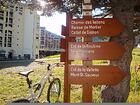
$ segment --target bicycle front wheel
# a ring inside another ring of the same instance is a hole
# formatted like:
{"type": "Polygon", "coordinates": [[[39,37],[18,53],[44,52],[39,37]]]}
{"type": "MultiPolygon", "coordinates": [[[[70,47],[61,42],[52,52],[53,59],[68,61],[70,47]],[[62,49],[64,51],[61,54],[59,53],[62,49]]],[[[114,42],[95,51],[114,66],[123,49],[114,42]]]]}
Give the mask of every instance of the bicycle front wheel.
{"type": "Polygon", "coordinates": [[[61,83],[59,78],[56,78],[52,81],[51,82],[48,88],[47,99],[48,102],[51,103],[56,103],[58,100],[60,95],[61,87],[61,83]]]}

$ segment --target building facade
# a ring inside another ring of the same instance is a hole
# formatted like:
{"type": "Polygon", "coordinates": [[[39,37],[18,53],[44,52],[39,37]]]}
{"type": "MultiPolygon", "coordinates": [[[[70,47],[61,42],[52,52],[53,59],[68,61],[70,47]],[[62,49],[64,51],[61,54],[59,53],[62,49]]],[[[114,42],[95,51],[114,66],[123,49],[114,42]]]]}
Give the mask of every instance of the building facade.
{"type": "Polygon", "coordinates": [[[17,4],[19,5],[9,6],[10,7],[6,10],[0,10],[0,56],[5,56],[6,58],[13,59],[34,59],[39,57],[40,38],[40,17],[37,13],[36,11],[29,9],[28,8],[26,5],[22,4],[17,4]]]}
{"type": "Polygon", "coordinates": [[[65,38],[62,36],[58,35],[51,32],[47,31],[45,27],[42,27],[40,28],[41,30],[40,45],[40,52],[60,52],[60,42],[61,38],[65,38]]]}

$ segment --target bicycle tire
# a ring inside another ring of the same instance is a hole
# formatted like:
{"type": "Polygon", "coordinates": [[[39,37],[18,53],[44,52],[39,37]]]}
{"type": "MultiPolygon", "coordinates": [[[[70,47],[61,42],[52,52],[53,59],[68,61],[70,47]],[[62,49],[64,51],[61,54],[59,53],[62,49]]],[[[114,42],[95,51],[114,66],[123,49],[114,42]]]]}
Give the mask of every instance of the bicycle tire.
{"type": "Polygon", "coordinates": [[[19,99],[12,102],[13,103],[30,103],[30,101],[26,99],[19,99]]]}
{"type": "Polygon", "coordinates": [[[56,103],[58,100],[60,95],[61,87],[61,83],[59,78],[55,78],[54,80],[53,78],[53,82],[52,80],[48,88],[47,99],[48,102],[51,103],[56,103]],[[57,91],[53,91],[54,86],[56,88],[55,86],[58,85],[57,87],[57,91]],[[57,98],[55,100],[54,97],[53,98],[52,94],[57,98]]]}

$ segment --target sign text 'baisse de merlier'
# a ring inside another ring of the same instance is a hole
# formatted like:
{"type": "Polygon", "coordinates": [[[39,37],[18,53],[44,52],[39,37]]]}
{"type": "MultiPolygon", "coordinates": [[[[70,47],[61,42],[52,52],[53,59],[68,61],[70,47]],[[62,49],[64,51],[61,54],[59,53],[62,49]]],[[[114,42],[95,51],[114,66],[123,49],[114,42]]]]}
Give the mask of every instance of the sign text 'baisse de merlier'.
{"type": "Polygon", "coordinates": [[[88,19],[82,18],[84,19],[71,19],[69,28],[70,32],[69,35],[70,37],[83,36],[115,36],[119,34],[119,33],[123,31],[124,27],[119,21],[113,18],[104,18],[92,19],[88,19]]]}

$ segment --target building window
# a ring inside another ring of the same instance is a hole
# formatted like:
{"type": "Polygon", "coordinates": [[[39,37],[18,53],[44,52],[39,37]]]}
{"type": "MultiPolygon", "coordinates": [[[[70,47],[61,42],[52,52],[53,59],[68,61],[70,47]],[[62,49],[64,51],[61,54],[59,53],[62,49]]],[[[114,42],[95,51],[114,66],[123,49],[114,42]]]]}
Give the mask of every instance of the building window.
{"type": "Polygon", "coordinates": [[[4,16],[4,11],[0,11],[0,16],[4,17],[2,16],[4,16]]]}
{"type": "Polygon", "coordinates": [[[8,23],[8,18],[6,18],[6,23],[8,23]]]}
{"type": "Polygon", "coordinates": [[[7,35],[7,30],[5,30],[5,38],[7,35]]]}
{"type": "Polygon", "coordinates": [[[12,41],[12,37],[8,37],[8,47],[11,47],[12,41]]]}
{"type": "Polygon", "coordinates": [[[16,7],[16,11],[18,11],[18,7],[16,7]]]}
{"type": "Polygon", "coordinates": [[[38,55],[36,53],[36,59],[38,59],[38,55]]]}
{"type": "Polygon", "coordinates": [[[22,12],[19,12],[19,15],[22,15],[22,12]]]}
{"type": "Polygon", "coordinates": [[[4,32],[2,31],[3,29],[3,24],[0,23],[0,33],[4,32]]]}
{"type": "Polygon", "coordinates": [[[13,12],[11,12],[9,13],[10,17],[13,17],[13,12]]]}
{"type": "Polygon", "coordinates": [[[14,6],[9,6],[12,8],[14,8],[14,6]]]}
{"type": "Polygon", "coordinates": [[[5,33],[7,33],[7,30],[5,30],[5,33]]]}
{"type": "Polygon", "coordinates": [[[3,20],[5,18],[1,17],[0,16],[0,20],[3,20]]]}
{"type": "Polygon", "coordinates": [[[21,11],[23,8],[24,7],[20,7],[21,11]]]}
{"type": "Polygon", "coordinates": [[[8,12],[6,12],[6,16],[8,17],[8,12]]]}
{"type": "Polygon", "coordinates": [[[2,47],[2,37],[0,37],[0,47],[2,47]]]}
{"type": "Polygon", "coordinates": [[[3,24],[0,23],[0,29],[3,29],[3,24]]]}
{"type": "Polygon", "coordinates": [[[10,27],[12,27],[12,24],[9,24],[10,27]]]}
{"type": "Polygon", "coordinates": [[[0,29],[0,33],[3,33],[2,29],[1,31],[0,29]]]}
{"type": "Polygon", "coordinates": [[[4,14],[4,11],[0,11],[0,20],[1,20],[5,19],[3,18],[4,14]]]}
{"type": "Polygon", "coordinates": [[[39,31],[40,27],[40,23],[37,23],[37,28],[39,31]]]}
{"type": "Polygon", "coordinates": [[[5,37],[4,40],[4,47],[6,47],[7,39],[7,37],[5,37]]]}
{"type": "Polygon", "coordinates": [[[8,36],[12,36],[12,31],[8,30],[8,36]]]}
{"type": "Polygon", "coordinates": [[[13,19],[11,18],[9,18],[9,23],[13,24],[11,23],[13,23],[13,19]]]}
{"type": "Polygon", "coordinates": [[[30,14],[33,14],[33,11],[31,9],[30,14]]]}

